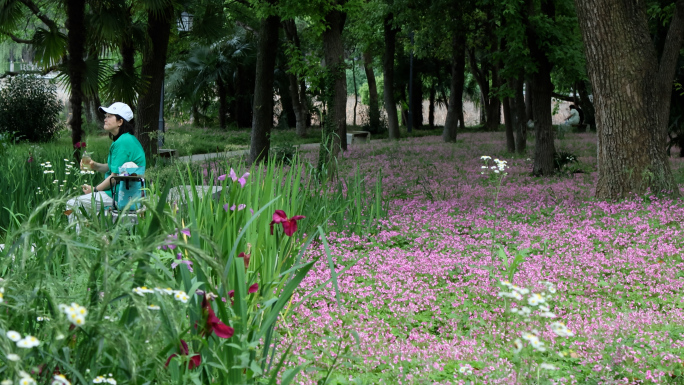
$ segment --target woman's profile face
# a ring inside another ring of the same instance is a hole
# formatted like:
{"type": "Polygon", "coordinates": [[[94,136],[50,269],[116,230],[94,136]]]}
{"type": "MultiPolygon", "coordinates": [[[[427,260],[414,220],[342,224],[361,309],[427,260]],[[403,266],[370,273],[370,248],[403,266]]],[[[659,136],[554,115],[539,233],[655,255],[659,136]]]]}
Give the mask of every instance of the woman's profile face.
{"type": "Polygon", "coordinates": [[[114,131],[118,131],[118,129],[124,121],[117,121],[116,115],[106,113],[105,115],[104,122],[104,129],[106,132],[114,134],[114,131]]]}

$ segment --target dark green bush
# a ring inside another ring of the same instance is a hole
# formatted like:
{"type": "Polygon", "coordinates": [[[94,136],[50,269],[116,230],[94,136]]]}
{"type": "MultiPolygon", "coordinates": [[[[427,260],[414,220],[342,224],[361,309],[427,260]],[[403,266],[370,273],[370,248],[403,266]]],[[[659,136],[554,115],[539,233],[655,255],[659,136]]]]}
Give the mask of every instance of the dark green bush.
{"type": "Polygon", "coordinates": [[[57,97],[56,86],[49,81],[32,76],[20,75],[8,79],[4,86],[0,90],[0,133],[13,136],[17,140],[35,142],[45,142],[51,140],[61,128],[59,114],[63,107],[61,102],[57,97]]]}

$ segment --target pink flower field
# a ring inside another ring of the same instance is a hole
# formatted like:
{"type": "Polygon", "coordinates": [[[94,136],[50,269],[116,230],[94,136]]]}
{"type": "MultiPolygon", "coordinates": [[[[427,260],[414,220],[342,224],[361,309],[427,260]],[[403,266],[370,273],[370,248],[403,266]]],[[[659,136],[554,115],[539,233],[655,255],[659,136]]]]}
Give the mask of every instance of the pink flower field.
{"type": "MultiPolygon", "coordinates": [[[[376,233],[361,237],[330,234],[328,239],[337,272],[348,269],[338,276],[339,306],[333,284],[302,302],[307,293],[332,278],[322,245],[309,255],[320,259],[295,295],[282,328],[280,346],[292,345],[292,360],[313,360],[319,372],[304,372],[298,380],[309,384],[330,370],[339,383],[438,383],[531,384],[554,383],[596,384],[683,383],[684,379],[684,264],[682,258],[684,208],[680,201],[644,196],[616,204],[594,201],[596,134],[568,134],[555,148],[577,155],[580,163],[571,167],[584,172],[549,178],[531,177],[533,139],[528,144],[528,155],[523,157],[506,154],[504,133],[463,133],[456,144],[444,144],[438,136],[354,146],[340,163],[349,175],[358,168],[365,175],[382,174],[386,198],[390,200],[390,213],[376,233]],[[482,156],[505,160],[508,167],[500,174],[486,167],[482,156]]],[[[681,181],[681,158],[672,158],[673,171],[681,181]]]]}

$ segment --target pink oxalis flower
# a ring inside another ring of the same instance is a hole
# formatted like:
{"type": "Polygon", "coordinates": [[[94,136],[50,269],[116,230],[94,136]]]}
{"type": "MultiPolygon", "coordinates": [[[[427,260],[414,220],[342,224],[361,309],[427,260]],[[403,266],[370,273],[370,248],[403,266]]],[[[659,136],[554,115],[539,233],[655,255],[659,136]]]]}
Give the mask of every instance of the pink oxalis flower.
{"type": "Polygon", "coordinates": [[[298,215],[291,218],[287,218],[286,213],[282,210],[276,210],[273,215],[273,219],[270,225],[271,235],[273,235],[273,228],[275,224],[282,224],[283,229],[284,233],[288,236],[292,236],[297,230],[297,221],[305,218],[305,216],[298,215]]]}

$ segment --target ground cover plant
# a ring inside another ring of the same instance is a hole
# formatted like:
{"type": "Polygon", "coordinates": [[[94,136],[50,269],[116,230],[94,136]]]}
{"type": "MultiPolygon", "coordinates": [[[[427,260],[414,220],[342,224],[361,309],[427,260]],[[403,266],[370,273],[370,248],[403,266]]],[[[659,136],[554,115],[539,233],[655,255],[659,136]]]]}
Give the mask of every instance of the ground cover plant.
{"type": "MultiPolygon", "coordinates": [[[[681,202],[648,195],[613,203],[595,201],[591,195],[596,181],[595,134],[568,134],[556,147],[577,157],[579,173],[566,173],[550,178],[531,178],[532,160],[505,153],[504,134],[465,133],[456,144],[441,144],[438,138],[424,138],[366,146],[353,146],[340,163],[353,173],[382,169],[385,195],[391,199],[389,218],[381,223],[378,235],[329,234],[328,243],[338,274],[338,287],[329,284],[330,272],[323,260],[316,263],[293,297],[292,315],[280,327],[293,347],[293,363],[316,362],[315,367],[302,374],[302,383],[315,383],[319,372],[330,373],[331,383],[469,383],[532,384],[561,383],[594,384],[682,383],[684,342],[682,251],[682,222],[684,211],[681,202]]],[[[681,159],[671,158],[674,170],[681,170],[681,159]]],[[[316,249],[311,256],[319,256],[323,249],[316,249]]]]}

